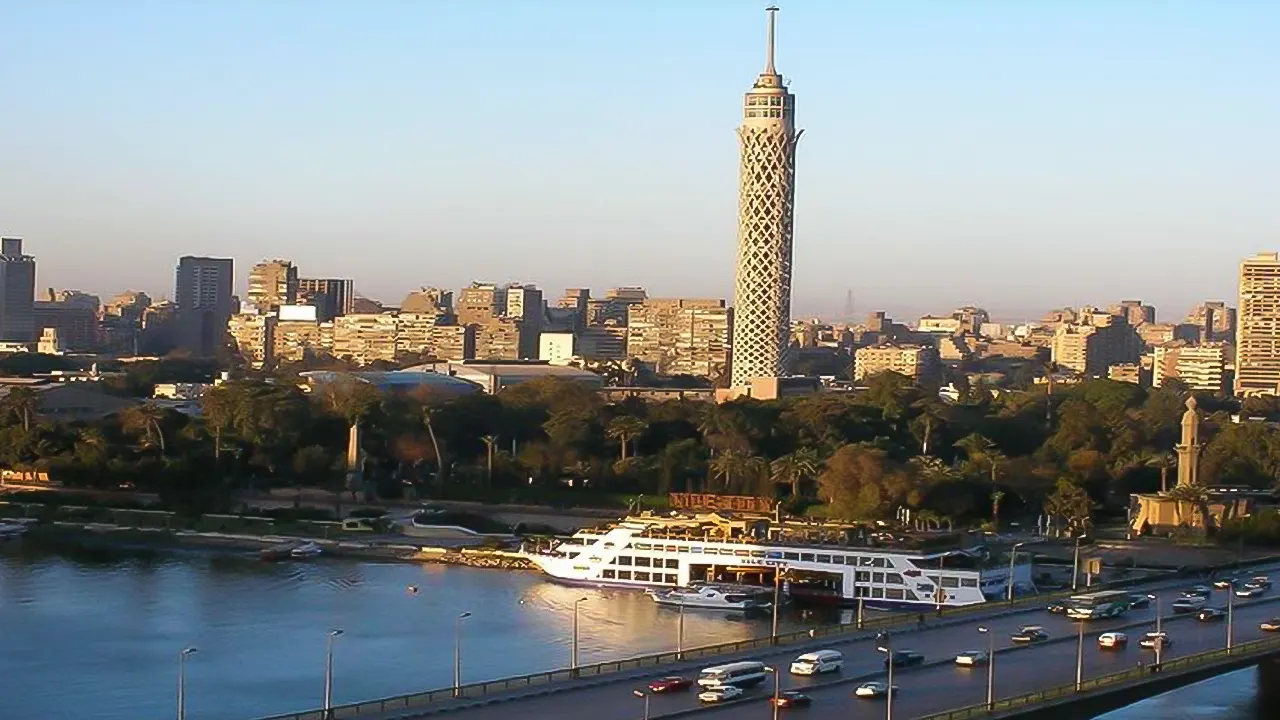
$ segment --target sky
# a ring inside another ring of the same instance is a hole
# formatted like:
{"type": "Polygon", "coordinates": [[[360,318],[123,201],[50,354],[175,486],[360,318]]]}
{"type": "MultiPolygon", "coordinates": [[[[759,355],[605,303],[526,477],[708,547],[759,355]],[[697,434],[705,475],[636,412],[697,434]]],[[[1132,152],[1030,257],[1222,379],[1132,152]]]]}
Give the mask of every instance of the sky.
{"type": "MultiPolygon", "coordinates": [[[[472,280],[536,282],[553,299],[566,287],[644,285],[656,296],[732,297],[736,239],[737,138],[742,96],[763,66],[765,13],[760,0],[0,0],[0,234],[24,236],[41,285],[110,294],[128,287],[171,296],[178,255],[234,256],[239,288],[254,261],[292,258],[305,276],[353,276],[359,293],[394,303],[419,285],[459,287],[472,280]]],[[[1006,320],[1034,317],[1051,307],[1141,298],[1176,320],[1200,299],[1234,299],[1237,263],[1246,255],[1280,248],[1280,5],[1264,0],[780,0],[777,63],[796,96],[800,140],[795,221],[795,314],[842,315],[851,290],[857,315],[876,309],[915,315],[976,302],[1006,320]]]]}

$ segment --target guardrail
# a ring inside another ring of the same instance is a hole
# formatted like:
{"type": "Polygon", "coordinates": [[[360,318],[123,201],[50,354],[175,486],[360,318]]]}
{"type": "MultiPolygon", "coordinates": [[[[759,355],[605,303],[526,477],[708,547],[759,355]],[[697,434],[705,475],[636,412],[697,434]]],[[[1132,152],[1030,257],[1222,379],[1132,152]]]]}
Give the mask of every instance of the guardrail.
{"type": "MultiPolygon", "coordinates": [[[[319,709],[272,716],[261,720],[337,720],[408,709],[450,700],[480,699],[495,694],[586,678],[590,678],[703,658],[806,643],[825,638],[838,638],[868,631],[901,628],[915,629],[918,621],[916,614],[896,614],[877,618],[865,618],[862,624],[850,623],[751,639],[672,651],[580,666],[576,669],[565,668],[429,691],[366,701],[334,707],[328,717],[319,709]]],[[[1019,597],[1011,604],[1006,601],[997,601],[927,612],[930,617],[952,619],[1003,608],[1029,610],[1055,599],[1063,599],[1079,592],[1075,590],[1064,590],[1050,593],[1019,597]]],[[[1091,590],[1116,589],[1153,581],[1149,576],[1093,585],[1091,590]]],[[[1166,579],[1200,575],[1199,571],[1180,571],[1156,579],[1166,579]]],[[[1243,564],[1250,565],[1274,562],[1277,558],[1272,557],[1243,564]]]]}
{"type": "MultiPolygon", "coordinates": [[[[1076,695],[1083,695],[1111,686],[1140,680],[1151,676],[1156,670],[1156,666],[1149,665],[1083,681],[1078,688],[1074,683],[1025,694],[997,700],[989,708],[985,703],[924,716],[917,720],[963,720],[995,716],[1008,711],[1076,695]]],[[[1246,658],[1252,655],[1280,652],[1280,638],[1265,638],[1235,645],[1231,650],[1217,649],[1186,656],[1163,662],[1159,666],[1159,673],[1170,673],[1210,664],[1221,660],[1246,658]]]]}

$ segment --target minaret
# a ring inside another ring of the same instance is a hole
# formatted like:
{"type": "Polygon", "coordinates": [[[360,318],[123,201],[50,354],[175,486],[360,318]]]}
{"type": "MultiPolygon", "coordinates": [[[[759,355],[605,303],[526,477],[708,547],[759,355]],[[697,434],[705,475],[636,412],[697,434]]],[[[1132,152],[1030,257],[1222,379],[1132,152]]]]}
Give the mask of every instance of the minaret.
{"type": "Polygon", "coordinates": [[[749,386],[751,379],[787,375],[787,351],[789,346],[793,232],[793,213],[796,146],[802,132],[794,128],[794,98],[775,69],[774,58],[775,21],[778,7],[767,7],[768,19],[765,68],[745,96],[743,122],[738,131],[740,142],[740,182],[738,248],[733,322],[731,386],[749,386]]]}
{"type": "Polygon", "coordinates": [[[1176,448],[1178,460],[1178,469],[1177,486],[1192,485],[1198,483],[1198,461],[1201,448],[1199,440],[1199,430],[1200,420],[1195,397],[1190,397],[1186,402],[1187,410],[1184,414],[1181,422],[1182,430],[1181,442],[1176,448]]]}

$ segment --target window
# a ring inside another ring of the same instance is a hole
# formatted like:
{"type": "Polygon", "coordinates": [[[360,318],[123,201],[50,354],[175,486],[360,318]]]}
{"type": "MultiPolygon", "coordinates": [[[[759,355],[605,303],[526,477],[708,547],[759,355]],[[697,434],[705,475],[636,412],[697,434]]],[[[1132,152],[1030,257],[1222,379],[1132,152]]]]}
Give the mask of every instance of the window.
{"type": "Polygon", "coordinates": [[[857,571],[856,574],[856,581],[858,582],[869,583],[871,580],[871,573],[867,571],[857,571]]]}
{"type": "Polygon", "coordinates": [[[780,106],[782,103],[782,97],[771,97],[769,100],[769,104],[772,106],[780,106]]]}
{"type": "Polygon", "coordinates": [[[627,570],[620,570],[617,574],[619,580],[630,580],[632,575],[631,571],[627,570]]]}
{"type": "Polygon", "coordinates": [[[814,562],[816,556],[812,553],[801,553],[801,561],[806,562],[814,562]]]}
{"type": "Polygon", "coordinates": [[[961,582],[963,587],[975,588],[978,584],[976,578],[964,578],[961,582]]]}
{"type": "Polygon", "coordinates": [[[694,554],[703,554],[703,548],[699,546],[693,546],[688,550],[694,554]]]}
{"type": "Polygon", "coordinates": [[[916,601],[914,600],[918,600],[916,593],[910,590],[905,590],[906,599],[916,601]]]}
{"type": "Polygon", "coordinates": [[[869,595],[869,588],[858,586],[855,589],[855,597],[865,597],[869,595]]]}
{"type": "Polygon", "coordinates": [[[634,543],[632,547],[636,550],[647,550],[651,549],[651,545],[646,543],[634,543]]]}
{"type": "Polygon", "coordinates": [[[899,600],[904,599],[904,590],[900,588],[889,588],[885,590],[885,598],[890,599],[899,600]]]}
{"type": "Polygon", "coordinates": [[[640,567],[650,567],[651,563],[650,558],[646,557],[636,557],[634,561],[635,566],[640,567]]]}
{"type": "Polygon", "coordinates": [[[875,588],[871,588],[871,598],[884,598],[884,589],[877,587],[875,588]]]}
{"type": "Polygon", "coordinates": [[[945,588],[959,588],[959,578],[945,576],[941,578],[941,586],[945,588]]]}
{"type": "Polygon", "coordinates": [[[884,583],[885,579],[885,574],[881,572],[874,572],[873,575],[873,583],[884,583]]]}
{"type": "Polygon", "coordinates": [[[665,563],[665,567],[669,569],[678,569],[679,565],[679,560],[672,558],[670,559],[666,559],[665,563]]]}
{"type": "Polygon", "coordinates": [[[602,578],[607,579],[614,579],[616,576],[615,570],[611,568],[607,568],[602,571],[602,578]]]}
{"type": "Polygon", "coordinates": [[[642,571],[635,571],[634,576],[635,581],[642,581],[647,582],[650,578],[650,573],[642,571]]]}
{"type": "Polygon", "coordinates": [[[904,579],[900,574],[896,573],[886,573],[885,578],[886,583],[899,585],[904,584],[904,579]]]}
{"type": "Polygon", "coordinates": [[[628,566],[632,565],[632,556],[619,556],[617,559],[617,565],[624,566],[628,566]]]}
{"type": "Polygon", "coordinates": [[[831,555],[826,555],[820,554],[816,556],[816,561],[819,563],[831,563],[831,555]]]}
{"type": "Polygon", "coordinates": [[[784,555],[785,559],[792,560],[799,560],[799,554],[794,552],[785,552],[784,555]]]}
{"type": "Polygon", "coordinates": [[[873,559],[869,557],[861,557],[857,559],[860,566],[873,566],[873,559]]]}
{"type": "Polygon", "coordinates": [[[764,551],[751,551],[750,555],[753,557],[762,558],[766,556],[764,551]]]}
{"type": "Polygon", "coordinates": [[[678,548],[677,546],[666,546],[665,548],[667,552],[680,552],[682,548],[678,548]]]}
{"type": "Polygon", "coordinates": [[[879,567],[883,568],[885,567],[889,567],[888,561],[884,558],[872,558],[872,565],[875,567],[879,567]]]}
{"type": "Polygon", "coordinates": [[[734,550],[734,555],[741,557],[746,557],[750,555],[749,551],[745,550],[734,550]]]}
{"type": "Polygon", "coordinates": [[[675,574],[666,574],[666,582],[670,584],[677,584],[678,580],[678,576],[675,574]]]}

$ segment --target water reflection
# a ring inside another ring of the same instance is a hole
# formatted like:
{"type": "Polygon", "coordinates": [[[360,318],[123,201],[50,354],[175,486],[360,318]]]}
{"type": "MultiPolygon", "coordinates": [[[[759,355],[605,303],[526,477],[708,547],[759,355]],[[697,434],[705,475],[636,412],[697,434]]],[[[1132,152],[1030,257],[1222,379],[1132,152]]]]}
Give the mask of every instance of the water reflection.
{"type": "MultiPolygon", "coordinates": [[[[659,606],[641,592],[561,586],[535,575],[444,566],[333,561],[265,563],[246,553],[163,552],[142,548],[116,552],[107,547],[47,549],[27,541],[0,546],[0,635],[7,648],[0,655],[0,692],[12,717],[87,717],[120,720],[171,717],[178,651],[189,644],[201,648],[187,663],[189,713],[202,719],[245,718],[317,706],[322,695],[325,633],[331,627],[347,631],[335,646],[335,702],[350,702],[450,685],[452,669],[453,620],[459,612],[473,612],[463,627],[463,673],[465,683],[568,666],[574,603],[579,597],[581,661],[587,663],[675,649],[679,611],[659,606]]],[[[740,640],[768,633],[769,617],[687,611],[684,620],[684,647],[740,640]]],[[[786,611],[780,626],[784,632],[836,621],[840,613],[798,616],[786,611]]]]}

